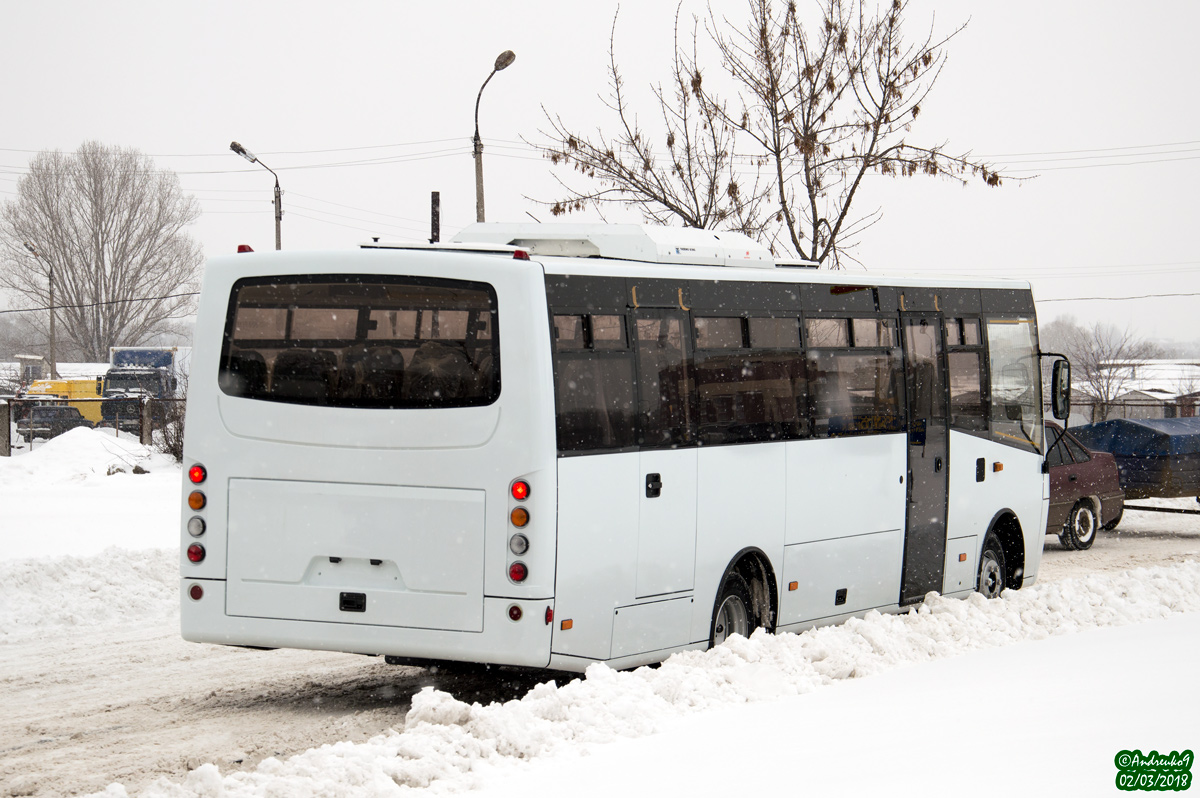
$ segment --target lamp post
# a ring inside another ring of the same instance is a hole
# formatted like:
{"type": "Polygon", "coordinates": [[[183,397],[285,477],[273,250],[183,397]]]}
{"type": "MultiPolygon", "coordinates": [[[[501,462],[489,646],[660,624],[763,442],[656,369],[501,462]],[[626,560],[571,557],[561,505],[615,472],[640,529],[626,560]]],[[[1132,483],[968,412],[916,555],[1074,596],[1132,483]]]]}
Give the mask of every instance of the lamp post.
{"type": "Polygon", "coordinates": [[[475,162],[477,222],[485,222],[483,178],[482,155],[483,146],[479,131],[479,105],[483,90],[491,79],[497,72],[506,68],[514,62],[516,57],[514,52],[510,50],[505,50],[495,60],[494,68],[482,85],[477,96],[475,111],[474,156],[475,162]]]}
{"type": "Polygon", "coordinates": [[[266,169],[275,177],[274,196],[275,218],[275,238],[276,250],[281,250],[281,229],[282,211],[281,190],[277,174],[237,141],[233,141],[230,145],[230,149],[252,163],[256,163],[266,169]]]}
{"type": "Polygon", "coordinates": [[[49,299],[50,324],[49,329],[49,346],[51,379],[58,379],[56,364],[54,290],[53,267],[53,262],[42,258],[36,248],[28,242],[24,242],[24,246],[32,255],[36,259],[44,261],[47,265],[48,269],[49,299]]]}

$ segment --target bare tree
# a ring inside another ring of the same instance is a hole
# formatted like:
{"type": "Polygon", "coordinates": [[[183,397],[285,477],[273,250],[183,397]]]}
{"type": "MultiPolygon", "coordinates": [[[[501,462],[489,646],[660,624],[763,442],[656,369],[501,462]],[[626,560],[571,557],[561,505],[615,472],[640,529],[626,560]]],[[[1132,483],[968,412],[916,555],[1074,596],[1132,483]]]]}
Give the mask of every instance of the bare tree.
{"type": "MultiPolygon", "coordinates": [[[[195,199],[183,194],[176,175],[156,169],[152,160],[138,152],[89,142],[72,155],[46,150],[30,162],[29,172],[18,181],[17,198],[0,209],[0,284],[12,290],[19,308],[44,309],[50,306],[49,279],[52,268],[58,336],[75,345],[81,357],[95,361],[106,361],[110,345],[138,345],[169,328],[170,323],[192,313],[202,255],[199,246],[183,230],[200,216],[195,199]]],[[[25,314],[44,336],[49,323],[49,313],[25,314]]]]}
{"type": "Polygon", "coordinates": [[[1056,320],[1046,327],[1042,336],[1042,349],[1047,350],[1054,349],[1067,355],[1072,365],[1072,378],[1093,400],[1092,421],[1098,422],[1107,420],[1114,407],[1114,400],[1127,391],[1133,382],[1136,365],[1161,356],[1161,351],[1156,345],[1137,336],[1128,328],[1122,330],[1110,324],[1097,323],[1090,329],[1082,327],[1069,318],[1056,320]]]}
{"type": "Polygon", "coordinates": [[[781,254],[796,254],[816,262],[834,264],[879,216],[879,210],[858,216],[850,211],[866,174],[944,176],[963,183],[975,176],[996,187],[1002,176],[968,154],[948,155],[943,146],[908,143],[909,124],[918,116],[946,61],[946,45],[962,28],[938,39],[932,31],[911,43],[902,32],[907,2],[894,0],[882,15],[871,13],[869,0],[816,0],[820,18],[813,34],[804,29],[794,0],[749,0],[749,18],[741,27],[709,11],[701,38],[697,21],[687,48],[680,45],[678,14],[671,91],[655,88],[655,116],[664,122],[660,133],[648,133],[628,99],[610,38],[610,97],[606,104],[617,116],[611,132],[585,136],[551,114],[546,144],[537,145],[553,163],[568,165],[600,186],[581,190],[559,178],[568,196],[550,203],[554,215],[612,203],[638,207],[647,220],[747,232],[781,254]],[[699,54],[702,40],[712,47],[732,93],[728,99],[706,79],[699,54]]]}

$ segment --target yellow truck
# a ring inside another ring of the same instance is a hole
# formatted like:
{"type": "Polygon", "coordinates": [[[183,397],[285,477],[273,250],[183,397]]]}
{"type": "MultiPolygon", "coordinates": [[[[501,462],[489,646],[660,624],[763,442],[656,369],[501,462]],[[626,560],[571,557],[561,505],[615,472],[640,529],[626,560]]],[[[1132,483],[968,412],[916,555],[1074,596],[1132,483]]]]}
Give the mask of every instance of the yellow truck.
{"type": "Polygon", "coordinates": [[[99,400],[103,394],[103,380],[99,377],[94,378],[68,379],[51,379],[37,380],[31,383],[24,398],[35,399],[97,400],[95,401],[67,401],[68,406],[76,407],[83,417],[95,424],[99,424],[101,420],[101,404],[99,400]]]}

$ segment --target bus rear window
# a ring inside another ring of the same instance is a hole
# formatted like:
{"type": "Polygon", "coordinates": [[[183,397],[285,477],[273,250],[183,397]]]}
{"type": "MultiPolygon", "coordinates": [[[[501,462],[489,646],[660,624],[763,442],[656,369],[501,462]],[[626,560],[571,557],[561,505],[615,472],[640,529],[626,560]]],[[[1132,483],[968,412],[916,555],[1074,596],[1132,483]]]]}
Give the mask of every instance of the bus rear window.
{"type": "Polygon", "coordinates": [[[487,283],[372,275],[308,275],[242,279],[232,289],[220,363],[219,384],[224,394],[260,400],[324,406],[365,408],[433,408],[478,406],[493,403],[499,395],[500,381],[495,292],[487,283]]]}

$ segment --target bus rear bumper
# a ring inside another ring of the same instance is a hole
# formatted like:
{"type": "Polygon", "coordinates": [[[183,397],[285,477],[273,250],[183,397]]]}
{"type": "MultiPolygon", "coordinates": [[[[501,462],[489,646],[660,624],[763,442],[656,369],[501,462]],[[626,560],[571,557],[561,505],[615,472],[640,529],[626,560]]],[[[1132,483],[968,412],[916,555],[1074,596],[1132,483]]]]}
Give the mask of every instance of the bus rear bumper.
{"type": "Polygon", "coordinates": [[[335,651],[359,654],[386,655],[415,659],[452,660],[545,669],[550,660],[552,626],[546,622],[548,608],[553,610],[553,599],[532,600],[485,597],[483,631],[478,633],[350,623],[333,623],[232,616],[225,614],[225,580],[181,579],[181,637],[191,642],[250,647],[335,651]],[[203,598],[193,601],[189,592],[194,584],[203,587],[203,598]],[[522,609],[520,621],[510,620],[509,611],[514,604],[522,609]]]}

